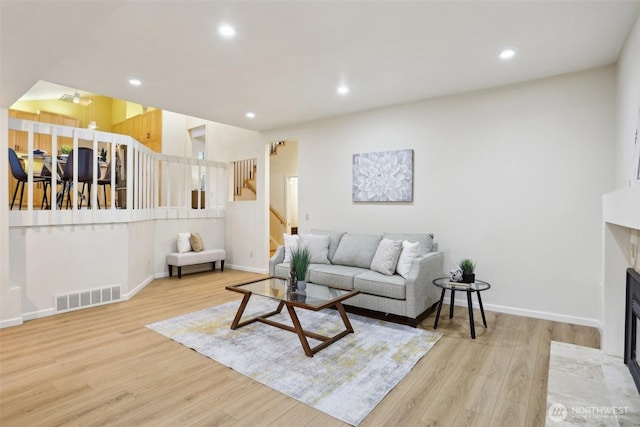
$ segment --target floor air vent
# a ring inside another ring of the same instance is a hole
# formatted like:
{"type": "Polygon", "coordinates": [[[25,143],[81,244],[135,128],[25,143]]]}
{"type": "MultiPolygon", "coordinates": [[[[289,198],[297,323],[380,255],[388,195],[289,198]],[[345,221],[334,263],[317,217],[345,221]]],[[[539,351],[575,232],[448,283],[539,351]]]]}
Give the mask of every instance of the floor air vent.
{"type": "Polygon", "coordinates": [[[77,292],[61,295],[56,295],[56,312],[62,312],[115,302],[119,301],[121,298],[121,286],[112,286],[103,288],[77,292]]]}

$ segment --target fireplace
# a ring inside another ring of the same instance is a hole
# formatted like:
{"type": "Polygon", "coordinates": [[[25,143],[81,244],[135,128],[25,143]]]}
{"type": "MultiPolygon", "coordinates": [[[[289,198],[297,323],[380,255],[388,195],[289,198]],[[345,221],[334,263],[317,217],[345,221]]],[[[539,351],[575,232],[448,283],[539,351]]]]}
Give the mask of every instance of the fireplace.
{"type": "Polygon", "coordinates": [[[627,269],[626,284],[625,332],[624,364],[627,364],[638,390],[640,393],[640,366],[637,358],[640,353],[640,274],[633,269],[627,269]]]}

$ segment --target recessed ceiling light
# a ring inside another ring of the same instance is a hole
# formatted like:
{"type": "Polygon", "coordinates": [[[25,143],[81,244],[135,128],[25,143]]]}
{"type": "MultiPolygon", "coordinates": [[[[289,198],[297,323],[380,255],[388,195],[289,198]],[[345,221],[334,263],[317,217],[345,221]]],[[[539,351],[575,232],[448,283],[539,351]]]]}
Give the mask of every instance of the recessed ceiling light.
{"type": "Polygon", "coordinates": [[[254,117],[256,116],[255,112],[250,111],[246,113],[246,117],[250,119],[256,118],[254,117]]]}
{"type": "Polygon", "coordinates": [[[129,84],[133,86],[141,86],[142,82],[139,78],[135,78],[133,77],[128,79],[129,84]]]}
{"type": "Polygon", "coordinates": [[[218,32],[222,37],[227,38],[232,38],[236,35],[236,31],[235,28],[228,24],[223,24],[218,27],[218,32]]]}
{"type": "Polygon", "coordinates": [[[349,93],[350,90],[348,86],[344,85],[340,85],[337,89],[337,93],[341,95],[345,95],[349,93]]]}
{"type": "Polygon", "coordinates": [[[498,56],[502,59],[505,60],[512,59],[516,54],[516,50],[512,48],[504,48],[506,49],[502,49],[498,52],[498,56]]]}

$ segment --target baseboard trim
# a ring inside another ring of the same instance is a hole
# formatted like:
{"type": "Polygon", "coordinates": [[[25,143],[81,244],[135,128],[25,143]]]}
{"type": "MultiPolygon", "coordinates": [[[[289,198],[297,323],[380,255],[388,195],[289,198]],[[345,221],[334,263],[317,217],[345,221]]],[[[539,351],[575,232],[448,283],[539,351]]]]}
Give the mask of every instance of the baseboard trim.
{"type": "Polygon", "coordinates": [[[122,300],[128,300],[134,296],[145,287],[154,280],[155,276],[153,273],[151,276],[150,276],[133,289],[129,292],[125,294],[123,294],[123,296],[122,300]]]}
{"type": "Polygon", "coordinates": [[[23,317],[15,317],[17,318],[13,318],[0,321],[0,329],[6,328],[14,326],[18,326],[22,324],[23,324],[24,320],[23,317]]]}
{"type": "Polygon", "coordinates": [[[51,316],[55,314],[56,314],[56,312],[54,308],[47,308],[49,309],[45,309],[33,312],[25,313],[23,313],[22,317],[24,321],[32,320],[45,317],[51,316]]]}
{"type": "Polygon", "coordinates": [[[228,268],[227,267],[231,269],[249,272],[261,274],[267,274],[269,273],[268,269],[262,269],[251,267],[242,266],[233,264],[225,264],[225,268],[228,268]]]}
{"type": "MultiPolygon", "coordinates": [[[[504,306],[492,304],[487,304],[483,302],[483,306],[485,310],[490,311],[521,316],[572,324],[600,328],[601,326],[600,320],[596,319],[573,316],[562,314],[547,312],[525,309],[521,308],[504,306]]],[[[467,300],[455,298],[455,305],[467,308],[467,300]]],[[[480,309],[475,298],[473,302],[474,309],[480,309]]],[[[445,297],[443,303],[450,304],[450,297],[445,297]]]]}
{"type": "Polygon", "coordinates": [[[169,277],[169,275],[168,271],[163,271],[165,272],[155,273],[154,272],[153,279],[159,279],[169,277]]]}

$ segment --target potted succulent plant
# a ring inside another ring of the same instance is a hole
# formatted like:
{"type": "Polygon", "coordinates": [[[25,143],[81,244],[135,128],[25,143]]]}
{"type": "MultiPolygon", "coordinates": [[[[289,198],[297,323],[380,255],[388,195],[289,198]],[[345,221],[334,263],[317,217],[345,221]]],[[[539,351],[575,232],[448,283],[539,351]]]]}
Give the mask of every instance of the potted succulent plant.
{"type": "Polygon", "coordinates": [[[462,272],[462,278],[461,283],[475,283],[475,273],[474,275],[475,267],[475,263],[470,259],[466,258],[461,261],[459,265],[462,272]]]}
{"type": "Polygon", "coordinates": [[[310,253],[306,247],[299,247],[292,251],[291,262],[292,266],[296,273],[297,285],[297,289],[302,290],[306,289],[306,277],[308,268],[310,261],[310,253]]]}

